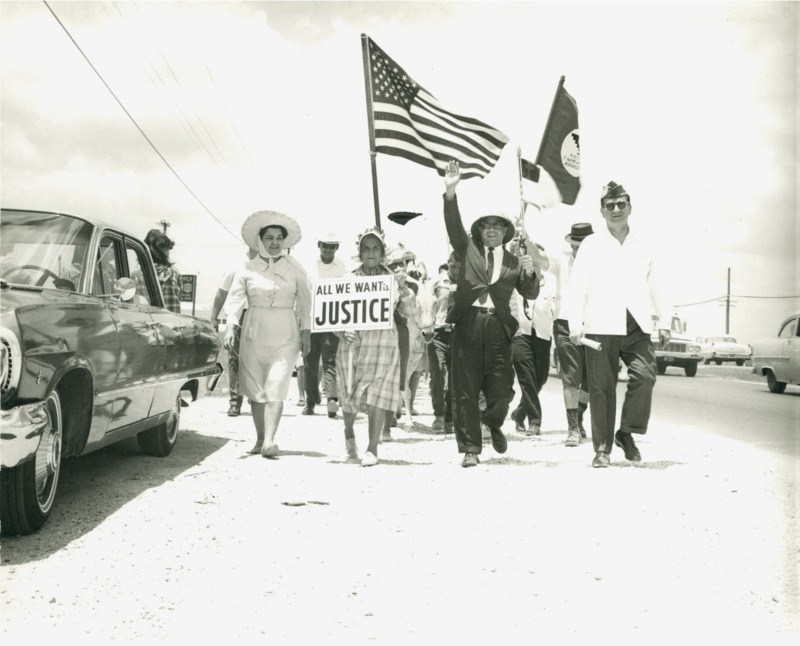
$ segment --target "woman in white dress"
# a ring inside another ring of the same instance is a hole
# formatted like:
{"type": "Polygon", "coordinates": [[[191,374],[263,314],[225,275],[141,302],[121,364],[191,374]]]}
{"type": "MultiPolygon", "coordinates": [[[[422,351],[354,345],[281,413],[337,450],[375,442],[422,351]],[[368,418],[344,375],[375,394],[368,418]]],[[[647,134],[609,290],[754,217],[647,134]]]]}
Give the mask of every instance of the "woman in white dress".
{"type": "Polygon", "coordinates": [[[247,303],[247,312],[241,332],[240,361],[240,392],[249,398],[257,436],[256,443],[250,452],[269,458],[278,457],[279,451],[274,439],[299,351],[306,355],[310,348],[310,322],[311,296],[306,272],[299,262],[284,252],[300,241],[301,233],[298,223],[284,214],[271,211],[259,211],[249,216],[242,227],[242,236],[247,245],[259,252],[234,278],[224,309],[227,317],[225,347],[230,349],[243,307],[247,303]]]}

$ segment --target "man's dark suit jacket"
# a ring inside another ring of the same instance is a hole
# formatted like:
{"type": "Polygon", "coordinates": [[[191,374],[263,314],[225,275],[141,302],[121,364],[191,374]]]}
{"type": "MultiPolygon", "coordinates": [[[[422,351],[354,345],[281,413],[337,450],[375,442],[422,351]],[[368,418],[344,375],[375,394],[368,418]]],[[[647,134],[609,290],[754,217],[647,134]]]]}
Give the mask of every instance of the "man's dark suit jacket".
{"type": "Polygon", "coordinates": [[[469,311],[475,301],[486,291],[490,294],[496,311],[502,322],[509,340],[513,338],[519,323],[510,311],[510,298],[515,287],[524,298],[535,299],[539,292],[539,281],[535,274],[528,277],[521,271],[519,258],[504,250],[501,271],[498,280],[490,286],[486,268],[484,246],[480,240],[473,240],[467,233],[462,222],[456,198],[449,200],[444,198],[444,217],[449,240],[455,252],[461,259],[461,270],[458,277],[457,288],[446,318],[448,323],[455,323],[469,311]]]}

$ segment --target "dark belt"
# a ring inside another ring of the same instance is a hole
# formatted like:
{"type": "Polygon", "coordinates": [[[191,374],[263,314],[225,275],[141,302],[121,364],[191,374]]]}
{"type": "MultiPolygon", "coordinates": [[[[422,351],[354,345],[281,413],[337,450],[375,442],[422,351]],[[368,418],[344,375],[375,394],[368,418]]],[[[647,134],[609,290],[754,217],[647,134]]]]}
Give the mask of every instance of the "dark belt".
{"type": "Polygon", "coordinates": [[[495,308],[489,308],[477,306],[471,306],[471,309],[480,312],[488,314],[493,314],[497,311],[496,310],[495,308]]]}

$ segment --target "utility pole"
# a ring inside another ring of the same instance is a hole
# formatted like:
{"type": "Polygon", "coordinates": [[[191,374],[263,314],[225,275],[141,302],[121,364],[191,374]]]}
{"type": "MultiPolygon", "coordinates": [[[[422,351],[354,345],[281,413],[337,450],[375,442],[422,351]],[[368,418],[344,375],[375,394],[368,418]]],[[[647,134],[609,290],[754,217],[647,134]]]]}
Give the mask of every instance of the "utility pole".
{"type": "Polygon", "coordinates": [[[157,223],[162,227],[164,234],[168,233],[167,232],[167,230],[170,225],[170,223],[164,220],[162,220],[157,223]]]}
{"type": "Polygon", "coordinates": [[[726,306],[726,318],[725,333],[726,335],[730,334],[730,302],[731,270],[729,267],[727,270],[727,283],[726,306]]]}

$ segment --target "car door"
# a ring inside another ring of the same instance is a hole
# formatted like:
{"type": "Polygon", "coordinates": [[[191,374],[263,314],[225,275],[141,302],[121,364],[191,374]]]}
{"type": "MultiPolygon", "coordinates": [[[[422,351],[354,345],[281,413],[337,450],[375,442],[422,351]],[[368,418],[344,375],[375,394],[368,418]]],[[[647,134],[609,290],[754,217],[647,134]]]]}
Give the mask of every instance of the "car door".
{"type": "Polygon", "coordinates": [[[781,358],[782,370],[785,371],[783,375],[775,375],[779,380],[789,383],[800,383],[800,317],[792,317],[782,328],[779,334],[781,346],[781,358]]]}
{"type": "Polygon", "coordinates": [[[153,371],[157,377],[150,412],[151,416],[171,410],[174,405],[181,386],[186,379],[185,365],[187,361],[186,341],[193,333],[191,318],[169,311],[163,307],[163,298],[149,253],[138,240],[126,236],[125,241],[126,260],[129,272],[137,284],[137,295],[151,318],[153,329],[157,336],[159,349],[153,371]]]}
{"type": "Polygon", "coordinates": [[[92,294],[103,299],[110,314],[115,323],[119,340],[119,359],[116,383],[112,393],[110,432],[149,417],[158,378],[158,367],[161,351],[155,323],[151,317],[149,305],[136,298],[129,302],[122,302],[114,289],[114,283],[120,278],[128,276],[123,234],[110,230],[104,230],[101,236],[94,268],[91,289],[92,294]]]}

